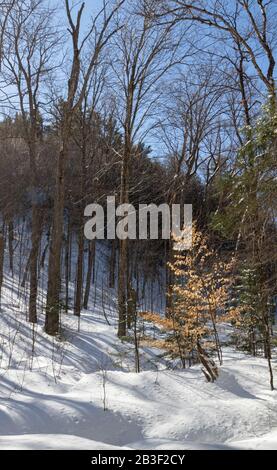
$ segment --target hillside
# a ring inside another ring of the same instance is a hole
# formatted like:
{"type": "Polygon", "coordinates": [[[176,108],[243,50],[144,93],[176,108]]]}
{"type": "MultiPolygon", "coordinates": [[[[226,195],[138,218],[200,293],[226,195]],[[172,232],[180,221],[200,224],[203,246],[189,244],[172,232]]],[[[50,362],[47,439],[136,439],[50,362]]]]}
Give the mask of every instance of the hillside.
{"type": "Polygon", "coordinates": [[[107,324],[100,306],[91,305],[89,311],[83,312],[79,332],[77,320],[71,313],[64,317],[63,337],[59,340],[54,340],[45,334],[42,327],[43,317],[33,333],[22,312],[22,303],[8,284],[4,290],[4,299],[0,319],[1,342],[0,373],[0,418],[1,426],[0,449],[104,449],[123,448],[146,449],[170,449],[277,448],[277,413],[276,404],[277,392],[269,391],[266,361],[248,356],[228,348],[224,349],[224,364],[220,370],[220,379],[214,384],[207,383],[198,366],[185,370],[170,370],[167,364],[158,358],[157,351],[145,348],[141,350],[143,372],[139,374],[134,373],[134,352],[131,344],[117,340],[114,311],[109,312],[108,320],[111,324],[107,324]]]}

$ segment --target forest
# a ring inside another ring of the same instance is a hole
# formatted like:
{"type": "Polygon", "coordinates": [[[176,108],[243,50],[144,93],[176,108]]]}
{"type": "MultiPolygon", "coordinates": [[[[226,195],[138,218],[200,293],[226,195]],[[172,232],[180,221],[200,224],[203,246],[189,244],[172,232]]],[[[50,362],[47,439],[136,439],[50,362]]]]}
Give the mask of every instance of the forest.
{"type": "Polygon", "coordinates": [[[277,212],[277,97],[276,92],[277,0],[65,0],[0,0],[0,449],[88,449],[180,449],[277,449],[277,212]],[[147,227],[142,236],[107,237],[110,225],[108,206],[111,199],[123,208],[116,221],[124,225],[124,215],[141,207],[158,207],[158,227],[147,227]],[[182,235],[163,237],[166,230],[162,207],[172,208],[181,207],[182,235]],[[88,238],[85,227],[96,203],[105,210],[103,234],[88,238]],[[192,206],[192,222],[187,228],[182,208],[192,206]],[[190,231],[191,247],[178,246],[188,227],[190,231]]]}

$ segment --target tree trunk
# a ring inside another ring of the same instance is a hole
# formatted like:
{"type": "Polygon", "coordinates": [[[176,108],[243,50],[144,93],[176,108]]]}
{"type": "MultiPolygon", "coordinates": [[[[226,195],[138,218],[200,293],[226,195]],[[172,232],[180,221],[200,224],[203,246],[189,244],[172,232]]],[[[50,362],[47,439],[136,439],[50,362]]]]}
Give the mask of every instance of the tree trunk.
{"type": "Polygon", "coordinates": [[[27,261],[24,271],[22,280],[21,285],[22,288],[25,288],[25,285],[27,280],[30,267],[30,263],[31,253],[30,254],[27,261]]]}
{"type": "Polygon", "coordinates": [[[270,387],[273,392],[274,389],[274,380],[272,364],[271,360],[272,356],[271,351],[271,338],[270,333],[269,320],[267,311],[263,311],[263,324],[264,328],[263,335],[264,342],[265,358],[267,359],[269,372],[270,383],[270,387]]]}
{"type": "Polygon", "coordinates": [[[209,358],[206,352],[202,347],[198,341],[197,343],[197,347],[198,357],[203,366],[202,370],[205,376],[209,382],[215,382],[218,377],[218,370],[214,362],[211,358],[209,358]]]}
{"type": "Polygon", "coordinates": [[[13,255],[13,250],[14,232],[14,224],[12,218],[9,222],[8,227],[8,238],[9,256],[9,266],[11,274],[13,275],[14,268],[13,255]]]}
{"type": "Polygon", "coordinates": [[[121,337],[126,336],[126,329],[127,307],[127,240],[119,240],[119,263],[118,286],[118,309],[119,313],[118,328],[118,336],[121,337]]]}
{"type": "Polygon", "coordinates": [[[76,287],[75,300],[74,311],[74,315],[80,317],[82,305],[83,280],[83,271],[84,249],[84,233],[82,223],[79,230],[78,253],[77,270],[76,287]]]}
{"type": "Polygon", "coordinates": [[[29,322],[33,323],[37,323],[37,302],[38,280],[38,263],[40,243],[42,230],[42,216],[41,209],[35,204],[33,204],[32,209],[32,245],[30,257],[30,282],[29,305],[29,322]]]}
{"type": "MultiPolygon", "coordinates": [[[[119,314],[118,325],[118,337],[122,337],[126,336],[127,305],[127,289],[128,275],[127,271],[128,255],[128,239],[119,240],[119,261],[118,284],[118,310],[119,314]]],[[[129,159],[131,152],[131,146],[130,142],[127,144],[125,144],[125,153],[122,164],[121,179],[121,185],[120,204],[124,204],[128,203],[129,199],[129,159]]]]}
{"type": "Polygon", "coordinates": [[[90,241],[88,245],[88,263],[87,270],[86,283],[84,297],[84,302],[83,306],[87,311],[89,300],[90,290],[92,279],[92,273],[94,268],[95,252],[95,241],[90,241]]]}
{"type": "Polygon", "coordinates": [[[173,310],[173,289],[172,287],[174,282],[172,270],[168,267],[168,263],[173,263],[174,259],[173,245],[172,240],[169,240],[167,257],[166,260],[167,264],[166,265],[166,317],[168,318],[172,317],[174,313],[173,310]]]}
{"type": "Polygon", "coordinates": [[[65,257],[65,311],[67,314],[69,307],[69,290],[70,274],[71,268],[70,270],[71,264],[71,236],[72,238],[71,231],[71,225],[70,220],[68,217],[67,234],[66,240],[65,257]]]}
{"type": "Polygon", "coordinates": [[[65,182],[64,181],[65,167],[68,151],[68,144],[70,137],[70,126],[67,124],[63,134],[61,147],[58,158],[56,177],[56,191],[54,203],[54,208],[52,234],[51,238],[48,275],[48,282],[45,326],[45,331],[50,335],[56,335],[59,331],[60,296],[61,278],[61,255],[62,249],[63,227],[64,199],[65,182]]]}
{"type": "Polygon", "coordinates": [[[4,260],[5,242],[4,229],[3,227],[3,230],[0,231],[0,307],[1,305],[1,295],[3,283],[3,276],[4,260]]]}

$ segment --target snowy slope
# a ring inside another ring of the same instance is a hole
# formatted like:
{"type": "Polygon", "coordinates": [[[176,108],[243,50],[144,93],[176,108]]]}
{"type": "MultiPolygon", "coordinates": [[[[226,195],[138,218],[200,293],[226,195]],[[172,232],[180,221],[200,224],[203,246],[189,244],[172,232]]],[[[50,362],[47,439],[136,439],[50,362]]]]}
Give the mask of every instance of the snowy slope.
{"type": "Polygon", "coordinates": [[[11,334],[10,324],[17,325],[17,333],[10,367],[2,367],[0,381],[0,421],[1,425],[0,448],[83,448],[87,449],[122,448],[222,448],[226,447],[249,448],[276,447],[277,421],[276,392],[269,391],[266,364],[264,360],[248,358],[231,350],[225,351],[225,363],[221,370],[220,378],[216,384],[207,384],[198,367],[186,371],[166,370],[160,362],[153,371],[153,359],[148,363],[149,353],[142,351],[145,366],[151,369],[138,374],[134,373],[132,348],[117,341],[115,327],[107,325],[99,312],[84,314],[81,324],[81,332],[77,332],[77,322],[72,316],[68,316],[67,323],[68,340],[56,344],[44,334],[41,326],[37,328],[34,359],[30,358],[31,331],[28,324],[20,318],[20,313],[6,314],[4,322],[2,310],[1,319],[1,332],[6,328],[6,342],[11,334]],[[104,412],[104,385],[107,410],[104,412]]]}
{"type": "MultiPolygon", "coordinates": [[[[117,340],[116,331],[115,292],[105,289],[106,301],[103,305],[103,287],[104,269],[99,267],[100,287],[94,287],[89,311],[83,312],[79,332],[77,319],[71,313],[63,316],[63,334],[60,341],[49,337],[43,331],[43,312],[39,317],[39,324],[33,329],[26,320],[26,290],[17,287],[17,280],[6,275],[0,314],[0,449],[111,449],[118,448],[151,449],[210,449],[241,448],[245,449],[277,448],[277,392],[269,391],[267,365],[265,360],[248,357],[231,349],[224,349],[225,362],[220,371],[220,379],[214,384],[207,384],[198,366],[187,370],[169,370],[166,363],[157,356],[157,352],[149,348],[141,350],[142,373],[135,374],[133,345],[117,340]],[[110,324],[105,321],[104,310],[110,324]]],[[[44,297],[42,276],[40,299],[44,297]]]]}

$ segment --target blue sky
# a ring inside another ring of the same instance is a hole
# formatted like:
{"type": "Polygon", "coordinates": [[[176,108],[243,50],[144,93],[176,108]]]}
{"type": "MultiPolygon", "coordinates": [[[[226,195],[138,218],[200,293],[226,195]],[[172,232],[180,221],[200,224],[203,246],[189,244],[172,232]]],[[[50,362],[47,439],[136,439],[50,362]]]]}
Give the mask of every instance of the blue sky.
{"type": "MultiPolygon", "coordinates": [[[[100,10],[103,5],[103,0],[85,0],[85,9],[83,15],[83,23],[82,21],[83,35],[85,32],[90,23],[91,16],[94,16],[100,10]]],[[[49,0],[49,3],[54,6],[58,6],[59,11],[58,16],[59,14],[58,22],[59,20],[61,24],[64,28],[67,23],[66,15],[64,5],[64,0],[49,0]]],[[[152,147],[159,151],[160,150],[160,146],[156,139],[148,137],[145,143],[152,145],[152,147]]],[[[82,0],[70,0],[71,4],[75,4],[76,6],[75,12],[77,12],[77,8],[81,6],[82,0]]],[[[61,86],[64,86],[64,75],[61,80],[61,86]]],[[[263,69],[265,64],[262,60],[261,63],[263,69]]],[[[199,58],[195,58],[196,62],[199,58]]],[[[276,8],[277,6],[277,0],[276,1],[276,8]]],[[[16,97],[14,100],[16,101],[16,97]]],[[[70,42],[69,45],[70,48],[70,42]]]]}
{"type": "MultiPolygon", "coordinates": [[[[102,8],[103,4],[103,0],[84,0],[85,2],[85,8],[83,16],[83,19],[85,22],[89,20],[92,14],[96,13],[102,8]]],[[[54,6],[58,3],[61,10],[64,14],[65,16],[64,1],[64,0],[57,2],[57,0],[51,0],[51,2],[54,6]]],[[[80,7],[82,3],[82,1],[75,0],[71,0],[71,4],[74,4],[80,7]]]]}

